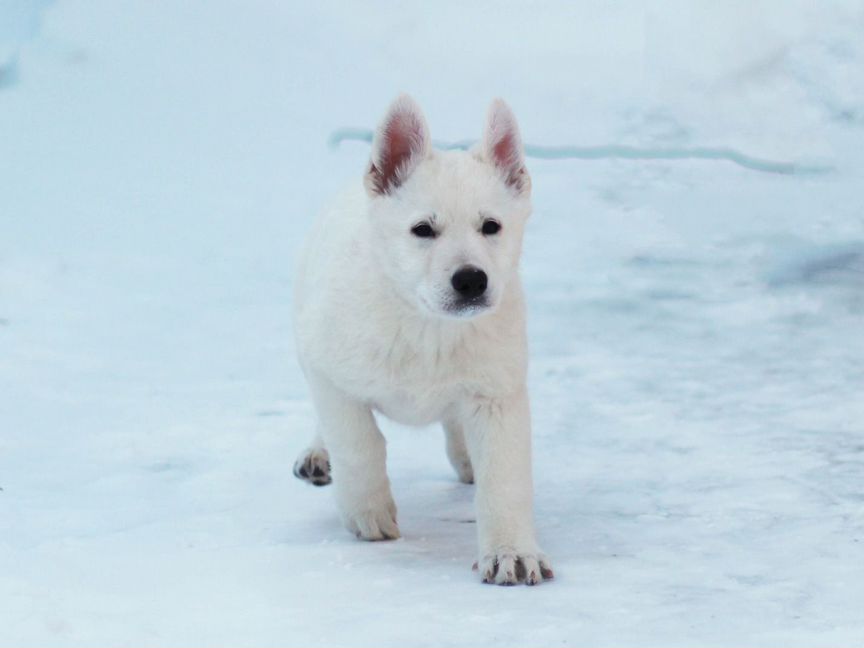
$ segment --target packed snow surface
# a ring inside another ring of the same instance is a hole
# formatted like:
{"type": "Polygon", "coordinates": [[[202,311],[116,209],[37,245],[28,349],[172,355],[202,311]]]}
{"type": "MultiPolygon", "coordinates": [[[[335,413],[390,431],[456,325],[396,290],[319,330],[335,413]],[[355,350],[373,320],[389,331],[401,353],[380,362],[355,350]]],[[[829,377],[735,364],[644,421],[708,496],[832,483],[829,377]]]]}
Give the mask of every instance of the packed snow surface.
{"type": "Polygon", "coordinates": [[[862,2],[438,2],[434,3],[227,1],[0,0],[0,646],[729,646],[864,645],[864,37],[862,2]],[[434,139],[477,139],[488,101],[503,95],[519,116],[525,140],[537,146],[723,147],[759,158],[834,167],[821,175],[773,175],[714,160],[531,160],[535,201],[522,263],[529,301],[537,524],[541,543],[555,563],[557,579],[534,589],[482,586],[469,568],[475,558],[472,489],[454,480],[438,429],[409,430],[383,421],[403,538],[389,543],[359,543],[341,528],[330,492],[294,480],[289,467],[312,434],[314,415],[292,346],[290,312],[292,269],[300,243],[316,212],[364,167],[369,146],[352,141],[330,150],[326,138],[339,127],[372,127],[398,91],[410,91],[426,109],[434,139]]]}

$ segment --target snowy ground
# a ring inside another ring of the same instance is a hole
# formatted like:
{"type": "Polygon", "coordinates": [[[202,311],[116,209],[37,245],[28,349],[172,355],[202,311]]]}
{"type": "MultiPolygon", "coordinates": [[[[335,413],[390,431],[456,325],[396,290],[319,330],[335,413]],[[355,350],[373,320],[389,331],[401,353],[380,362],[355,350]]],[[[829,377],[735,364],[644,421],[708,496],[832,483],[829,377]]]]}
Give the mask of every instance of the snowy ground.
{"type": "Polygon", "coordinates": [[[416,4],[251,2],[0,1],[0,646],[266,646],[863,645],[864,637],[864,66],[864,6],[861,2],[572,3],[529,8],[518,2],[416,4]],[[328,151],[326,137],[340,125],[371,126],[401,89],[418,97],[439,140],[477,137],[488,99],[504,95],[519,115],[526,140],[538,144],[734,147],[758,157],[830,163],[836,171],[823,176],[782,176],[749,171],[725,162],[531,161],[536,200],[523,263],[530,301],[538,524],[542,543],[555,562],[557,580],[537,588],[484,588],[470,571],[474,547],[471,489],[453,480],[438,429],[412,431],[385,424],[404,539],[390,543],[358,543],[341,529],[328,490],[308,487],[291,477],[289,466],[310,435],[313,417],[291,344],[289,298],[293,257],[314,213],[363,166],[369,148],[356,142],[328,151]]]}

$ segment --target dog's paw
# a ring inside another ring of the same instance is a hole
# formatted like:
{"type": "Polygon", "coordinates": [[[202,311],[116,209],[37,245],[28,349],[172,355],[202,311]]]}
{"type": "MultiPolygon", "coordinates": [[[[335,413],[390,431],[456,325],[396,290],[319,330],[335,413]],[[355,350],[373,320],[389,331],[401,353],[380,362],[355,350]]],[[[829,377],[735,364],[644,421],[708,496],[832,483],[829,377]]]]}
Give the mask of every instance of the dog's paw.
{"type": "Polygon", "coordinates": [[[350,511],[342,510],[342,516],[345,527],[358,538],[372,541],[397,539],[401,536],[396,519],[396,506],[388,491],[384,496],[372,498],[363,506],[350,511]],[[374,506],[369,506],[369,502],[375,502],[374,506]]]}
{"type": "Polygon", "coordinates": [[[331,470],[329,456],[325,448],[308,448],[301,453],[294,465],[293,469],[293,473],[297,478],[308,482],[316,486],[324,486],[332,483],[331,470]]]}
{"type": "Polygon", "coordinates": [[[543,581],[552,579],[554,575],[551,565],[545,555],[539,553],[519,552],[510,547],[500,547],[496,551],[486,554],[479,562],[474,564],[474,569],[479,571],[483,583],[492,583],[500,585],[514,585],[520,583],[528,585],[536,585],[543,581]]]}

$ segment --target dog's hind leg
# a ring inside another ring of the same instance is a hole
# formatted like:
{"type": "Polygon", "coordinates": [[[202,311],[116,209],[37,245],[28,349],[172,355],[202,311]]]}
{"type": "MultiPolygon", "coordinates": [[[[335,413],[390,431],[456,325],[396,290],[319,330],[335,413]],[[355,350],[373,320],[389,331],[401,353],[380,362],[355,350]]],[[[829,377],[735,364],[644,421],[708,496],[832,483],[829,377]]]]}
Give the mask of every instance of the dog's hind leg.
{"type": "Polygon", "coordinates": [[[464,434],[461,425],[455,422],[445,422],[444,427],[446,442],[446,450],[448,458],[456,473],[460,481],[467,484],[474,484],[474,476],[473,469],[466,445],[464,434]]]}
{"type": "Polygon", "coordinates": [[[300,453],[293,467],[293,474],[299,479],[307,481],[316,486],[325,486],[332,482],[329,456],[319,432],[314,438],[308,447],[300,453]]]}

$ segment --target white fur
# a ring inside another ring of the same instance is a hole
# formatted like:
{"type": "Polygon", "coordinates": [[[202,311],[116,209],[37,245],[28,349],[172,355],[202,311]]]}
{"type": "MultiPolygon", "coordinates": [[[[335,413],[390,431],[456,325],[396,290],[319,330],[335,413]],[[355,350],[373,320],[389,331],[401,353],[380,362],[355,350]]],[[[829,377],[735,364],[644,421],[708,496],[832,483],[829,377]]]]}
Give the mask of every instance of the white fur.
{"type": "Polygon", "coordinates": [[[400,536],[385,463],[385,441],[373,417],[373,409],[400,423],[418,426],[440,421],[445,426],[448,456],[462,482],[475,481],[480,573],[486,582],[533,584],[552,574],[536,543],[533,526],[530,421],[526,379],[527,360],[523,296],[518,270],[524,224],[530,213],[530,187],[515,119],[503,101],[493,101],[481,144],[471,152],[434,151],[422,112],[411,98],[403,95],[394,102],[377,133],[364,188],[358,186],[320,218],[310,236],[295,284],[295,329],[300,360],[309,383],[319,421],[318,436],[297,463],[310,466],[329,454],[336,497],[346,527],[363,539],[376,540],[400,536]],[[488,274],[487,304],[457,309],[451,279],[454,271],[469,264],[488,274]],[[410,230],[421,221],[430,222],[440,234],[434,239],[418,238],[410,230]],[[490,217],[503,225],[499,233],[485,236],[479,229],[490,217]]]}

